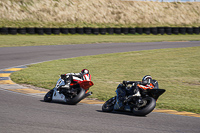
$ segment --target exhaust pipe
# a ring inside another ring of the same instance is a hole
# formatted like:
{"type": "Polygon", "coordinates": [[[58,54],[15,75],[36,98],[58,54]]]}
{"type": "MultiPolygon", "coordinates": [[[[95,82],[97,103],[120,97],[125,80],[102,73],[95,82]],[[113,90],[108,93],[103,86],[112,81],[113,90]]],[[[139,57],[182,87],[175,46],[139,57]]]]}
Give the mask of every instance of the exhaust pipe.
{"type": "Polygon", "coordinates": [[[89,93],[86,93],[84,97],[83,98],[83,99],[87,97],[92,95],[92,92],[87,92],[89,93]]]}

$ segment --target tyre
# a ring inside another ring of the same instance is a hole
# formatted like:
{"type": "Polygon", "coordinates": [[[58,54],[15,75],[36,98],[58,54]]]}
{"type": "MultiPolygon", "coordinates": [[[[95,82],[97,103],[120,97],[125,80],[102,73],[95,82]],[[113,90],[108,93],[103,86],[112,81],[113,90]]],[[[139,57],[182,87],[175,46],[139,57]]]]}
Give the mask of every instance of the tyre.
{"type": "Polygon", "coordinates": [[[147,28],[143,28],[143,33],[149,35],[150,33],[150,28],[146,27],[147,28]]]}
{"type": "Polygon", "coordinates": [[[26,28],[18,28],[17,31],[17,33],[22,34],[26,34],[26,28]]]}
{"type": "Polygon", "coordinates": [[[92,32],[92,28],[88,27],[84,27],[84,29],[83,29],[85,34],[91,34],[92,32]]]}
{"type": "Polygon", "coordinates": [[[92,28],[92,32],[93,34],[98,35],[99,33],[99,28],[92,28]]]}
{"type": "Polygon", "coordinates": [[[99,28],[99,32],[100,34],[105,35],[106,33],[106,28],[99,28]]]}
{"type": "Polygon", "coordinates": [[[45,28],[43,29],[45,34],[50,35],[52,34],[52,29],[50,28],[45,28]]]}
{"type": "Polygon", "coordinates": [[[60,33],[60,28],[52,28],[52,33],[56,35],[59,35],[60,33]]]}
{"type": "Polygon", "coordinates": [[[135,34],[136,33],[135,28],[129,28],[129,33],[131,34],[135,34]]]}
{"type": "Polygon", "coordinates": [[[176,35],[180,34],[179,33],[179,28],[175,27],[172,28],[172,33],[176,35]]]}
{"type": "Polygon", "coordinates": [[[35,32],[39,35],[43,35],[44,33],[44,29],[42,28],[35,28],[35,32]]]}
{"type": "Polygon", "coordinates": [[[60,28],[60,32],[63,34],[68,34],[69,33],[68,28],[60,28]]]}
{"type": "Polygon", "coordinates": [[[35,34],[35,28],[26,28],[26,32],[29,34],[35,34]]]}
{"type": "Polygon", "coordinates": [[[136,29],[135,27],[136,33],[141,34],[143,34],[143,28],[136,27],[136,29]]]}
{"type": "Polygon", "coordinates": [[[6,28],[2,27],[1,29],[0,27],[0,34],[7,35],[8,33],[8,28],[6,28]]]}
{"type": "Polygon", "coordinates": [[[8,28],[8,33],[14,35],[18,34],[17,33],[17,28],[8,28]]]}
{"type": "Polygon", "coordinates": [[[193,33],[196,34],[200,34],[200,28],[198,27],[193,27],[193,33]]]}
{"type": "Polygon", "coordinates": [[[116,98],[114,97],[112,98],[111,98],[104,103],[102,107],[102,111],[105,112],[109,112],[113,111],[116,100],[116,98]]]}
{"type": "Polygon", "coordinates": [[[167,35],[171,35],[172,33],[172,28],[170,27],[165,27],[164,30],[165,28],[165,32],[167,35]]]}
{"type": "Polygon", "coordinates": [[[121,34],[121,28],[114,28],[114,33],[117,34],[121,34]]]}
{"type": "Polygon", "coordinates": [[[165,31],[165,28],[163,27],[158,27],[157,30],[158,34],[164,35],[165,31]]]}
{"type": "Polygon", "coordinates": [[[76,28],[68,28],[69,33],[72,34],[76,34],[76,28]]]}
{"type": "Polygon", "coordinates": [[[74,105],[81,101],[84,97],[85,95],[85,90],[81,88],[79,89],[81,90],[79,90],[77,95],[73,98],[69,99],[71,98],[67,99],[65,100],[67,100],[66,103],[72,105],[74,105]]]}
{"type": "Polygon", "coordinates": [[[121,28],[122,33],[124,34],[128,34],[129,32],[129,28],[121,28]]]}
{"type": "Polygon", "coordinates": [[[84,32],[83,28],[76,28],[76,33],[80,34],[84,34],[84,32]]]}
{"type": "Polygon", "coordinates": [[[191,34],[193,34],[193,28],[191,27],[187,27],[186,29],[186,33],[191,34]]]}
{"type": "Polygon", "coordinates": [[[141,107],[134,107],[132,112],[133,112],[134,115],[140,116],[144,116],[150,113],[151,112],[152,112],[156,105],[156,102],[154,98],[150,97],[147,97],[142,99],[143,101],[143,105],[142,103],[141,107]]]}
{"type": "Polygon", "coordinates": [[[158,33],[158,28],[156,27],[151,27],[150,29],[150,33],[154,35],[157,35],[158,33]]]}
{"type": "Polygon", "coordinates": [[[47,102],[51,102],[52,100],[52,98],[54,90],[50,90],[44,97],[44,101],[47,102]]]}
{"type": "Polygon", "coordinates": [[[112,28],[107,28],[106,30],[108,34],[113,34],[114,33],[114,29],[112,28]]]}
{"type": "Polygon", "coordinates": [[[179,33],[181,34],[185,34],[186,32],[186,28],[184,27],[179,27],[179,33]]]}

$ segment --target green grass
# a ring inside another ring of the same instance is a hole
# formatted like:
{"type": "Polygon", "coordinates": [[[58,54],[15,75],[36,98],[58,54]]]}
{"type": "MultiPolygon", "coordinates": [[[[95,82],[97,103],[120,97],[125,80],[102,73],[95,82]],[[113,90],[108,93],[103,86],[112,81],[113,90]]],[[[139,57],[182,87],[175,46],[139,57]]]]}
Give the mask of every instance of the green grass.
{"type": "MultiPolygon", "coordinates": [[[[60,74],[71,72],[80,72],[82,68],[87,68],[90,70],[94,84],[94,85],[90,90],[94,93],[91,97],[100,99],[101,100],[106,100],[111,97],[115,95],[115,91],[118,84],[124,80],[141,80],[144,75],[150,74],[154,79],[158,80],[160,88],[166,89],[166,92],[158,99],[156,108],[168,109],[172,109],[180,111],[187,111],[196,113],[200,113],[200,60],[200,47],[192,47],[188,48],[164,49],[144,51],[139,51],[120,53],[107,54],[91,56],[73,58],[50,61],[42,63],[31,65],[27,68],[17,72],[12,73],[11,77],[13,81],[17,83],[30,84],[48,89],[52,89],[56,83],[57,79],[58,79],[60,74]]],[[[126,36],[129,37],[141,37],[139,36],[126,36]]],[[[150,36],[144,36],[147,37],[152,37],[150,36]]]]}
{"type": "Polygon", "coordinates": [[[151,42],[170,41],[181,41],[196,40],[200,40],[200,35],[41,35],[0,35],[0,47],[11,47],[26,46],[30,46],[49,45],[59,45],[78,44],[98,43],[108,43],[112,42],[116,43],[123,42],[151,42]]]}

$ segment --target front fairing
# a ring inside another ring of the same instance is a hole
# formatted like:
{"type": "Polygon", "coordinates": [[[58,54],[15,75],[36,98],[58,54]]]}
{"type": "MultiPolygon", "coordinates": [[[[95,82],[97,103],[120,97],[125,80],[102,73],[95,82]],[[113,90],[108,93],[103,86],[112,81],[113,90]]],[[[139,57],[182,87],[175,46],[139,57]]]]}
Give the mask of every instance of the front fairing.
{"type": "Polygon", "coordinates": [[[61,78],[59,78],[54,88],[54,92],[52,98],[53,101],[66,102],[66,100],[65,95],[59,92],[58,90],[60,86],[64,86],[65,85],[65,81],[61,78]]]}
{"type": "Polygon", "coordinates": [[[53,101],[64,102],[66,102],[66,98],[64,94],[60,93],[58,92],[60,91],[54,91],[52,98],[53,101]]]}
{"type": "Polygon", "coordinates": [[[59,78],[55,86],[55,89],[57,89],[61,86],[64,86],[65,85],[65,81],[63,79],[59,78]]]}

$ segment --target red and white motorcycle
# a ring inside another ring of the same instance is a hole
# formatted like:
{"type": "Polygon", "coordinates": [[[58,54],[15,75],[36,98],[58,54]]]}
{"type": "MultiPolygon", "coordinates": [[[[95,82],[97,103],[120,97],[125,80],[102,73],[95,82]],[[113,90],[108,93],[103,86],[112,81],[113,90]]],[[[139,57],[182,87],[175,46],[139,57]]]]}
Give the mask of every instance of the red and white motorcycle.
{"type": "Polygon", "coordinates": [[[89,88],[94,85],[92,81],[91,82],[90,74],[86,74],[82,76],[84,77],[83,79],[76,77],[72,77],[72,75],[67,76],[64,74],[65,75],[60,75],[62,76],[58,79],[57,83],[53,89],[48,92],[47,93],[44,97],[44,101],[47,102],[55,101],[58,102],[63,102],[72,105],[74,105],[78,103],[83,99],[93,94],[91,93],[93,92],[88,92],[89,88]],[[71,82],[69,86],[71,87],[66,87],[66,80],[69,80],[69,78],[71,82]]]}

